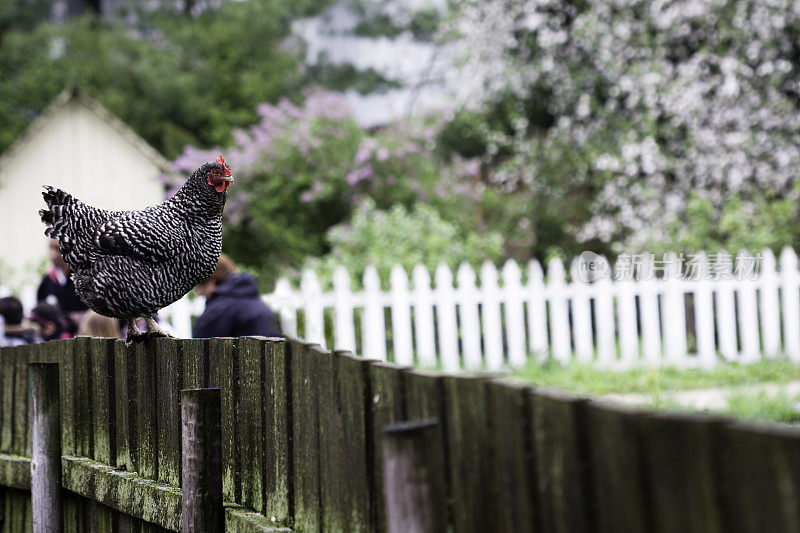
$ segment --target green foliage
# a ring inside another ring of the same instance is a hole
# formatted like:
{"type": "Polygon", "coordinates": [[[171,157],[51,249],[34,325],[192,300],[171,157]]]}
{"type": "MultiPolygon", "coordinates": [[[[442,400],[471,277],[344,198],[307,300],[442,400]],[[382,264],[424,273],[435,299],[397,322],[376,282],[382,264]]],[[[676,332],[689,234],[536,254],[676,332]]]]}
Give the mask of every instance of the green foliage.
{"type": "Polygon", "coordinates": [[[338,91],[344,91],[351,88],[362,94],[381,92],[400,87],[401,83],[395,80],[388,79],[378,72],[371,68],[364,70],[358,70],[351,64],[336,64],[324,61],[320,61],[306,69],[306,77],[331,90],[338,91]]]}
{"type": "Polygon", "coordinates": [[[438,10],[434,8],[418,10],[413,14],[409,24],[409,28],[416,40],[431,40],[435,35],[439,28],[442,16],[438,10]]]}
{"type": "Polygon", "coordinates": [[[452,223],[442,219],[437,211],[429,205],[420,203],[409,210],[399,203],[387,210],[378,210],[373,201],[367,200],[356,212],[348,224],[334,227],[329,230],[327,239],[331,246],[331,252],[322,258],[308,261],[307,265],[319,273],[324,283],[329,284],[334,270],[339,264],[348,269],[355,284],[359,286],[367,263],[375,266],[382,280],[387,283],[392,265],[401,264],[409,274],[416,264],[424,264],[431,273],[439,263],[443,262],[454,268],[465,261],[477,268],[485,260],[499,262],[502,258],[502,237],[496,233],[481,235],[471,231],[465,232],[452,223]]]}
{"type": "Polygon", "coordinates": [[[0,125],[0,150],[5,149],[52,99],[67,86],[80,86],[128,124],[168,157],[176,156],[186,144],[208,146],[231,143],[231,130],[256,122],[255,105],[294,92],[300,82],[299,57],[281,48],[281,39],[288,34],[290,17],[325,4],[324,0],[294,4],[272,0],[252,1],[224,2],[217,8],[207,8],[195,17],[176,16],[158,9],[142,17],[135,31],[119,23],[102,21],[89,15],[62,25],[39,24],[33,31],[13,30],[4,35],[0,47],[0,125]]]}
{"type": "Polygon", "coordinates": [[[693,192],[687,204],[685,220],[677,221],[668,226],[670,232],[667,238],[660,242],[652,243],[651,248],[661,251],[676,251],[695,252],[699,250],[714,253],[724,249],[732,253],[745,249],[755,253],[767,247],[777,252],[786,244],[796,244],[800,242],[800,231],[797,226],[798,212],[797,201],[792,197],[775,198],[772,194],[757,198],[748,203],[738,197],[734,197],[725,202],[719,214],[708,198],[697,192],[693,192]]]}
{"type": "Polygon", "coordinates": [[[390,37],[394,37],[401,33],[404,28],[394,22],[390,15],[383,13],[378,13],[361,19],[356,25],[353,30],[354,34],[366,37],[379,37],[383,36],[390,37]]]}

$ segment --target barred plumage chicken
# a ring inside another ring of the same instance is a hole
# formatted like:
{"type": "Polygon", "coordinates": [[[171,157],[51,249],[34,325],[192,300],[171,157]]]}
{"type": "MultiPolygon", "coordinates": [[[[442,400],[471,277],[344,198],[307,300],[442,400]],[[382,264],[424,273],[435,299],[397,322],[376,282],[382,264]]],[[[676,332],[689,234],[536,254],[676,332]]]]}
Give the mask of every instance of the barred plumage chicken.
{"type": "Polygon", "coordinates": [[[213,274],[222,248],[222,215],[228,187],[233,181],[232,173],[220,155],[215,162],[206,163],[196,170],[173,197],[161,204],[138,211],[109,211],[89,206],[62,190],[45,185],[43,195],[49,209],[38,211],[46,226],[45,235],[57,240],[65,262],[70,267],[77,294],[89,308],[102,315],[125,319],[128,325],[128,342],[152,336],[168,336],[156,323],[153,317],[158,310],[177,300],[213,274]],[[141,316],[147,323],[147,332],[140,333],[134,321],[141,316]]]}

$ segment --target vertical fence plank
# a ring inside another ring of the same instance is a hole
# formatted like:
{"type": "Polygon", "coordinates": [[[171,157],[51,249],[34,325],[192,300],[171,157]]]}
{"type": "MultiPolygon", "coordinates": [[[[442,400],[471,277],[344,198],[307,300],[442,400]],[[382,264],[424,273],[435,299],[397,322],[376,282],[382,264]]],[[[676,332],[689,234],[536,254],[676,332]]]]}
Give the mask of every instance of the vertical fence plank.
{"type": "Polygon", "coordinates": [[[351,289],[351,280],[347,269],[340,265],[335,270],[333,274],[334,304],[334,345],[335,349],[356,351],[356,346],[354,320],[354,312],[353,295],[351,289]]]}
{"type": "Polygon", "coordinates": [[[736,273],[739,298],[739,328],[741,336],[742,353],[740,359],[742,363],[750,363],[757,362],[760,358],[759,329],[757,307],[757,296],[756,291],[757,283],[754,278],[755,259],[747,250],[742,250],[737,257],[737,268],[736,273]]]}
{"type": "Polygon", "coordinates": [[[30,363],[29,368],[30,397],[31,463],[31,490],[32,526],[37,532],[61,532],[63,522],[61,490],[61,456],[59,378],[59,369],[56,363],[30,363]]]}
{"type": "Polygon", "coordinates": [[[568,301],[566,295],[565,271],[561,259],[554,257],[548,263],[547,273],[548,277],[548,288],[550,309],[551,352],[554,359],[563,364],[567,364],[570,360],[571,352],[568,301]]]}
{"type": "Polygon", "coordinates": [[[665,293],[663,299],[664,340],[666,361],[674,365],[680,365],[686,363],[686,326],[683,282],[681,280],[680,264],[676,255],[670,252],[664,256],[665,263],[664,278],[665,293]]]}
{"type": "MultiPolygon", "coordinates": [[[[138,471],[137,426],[136,381],[135,351],[127,347],[122,340],[115,342],[115,366],[114,370],[115,378],[115,404],[117,429],[116,436],[117,466],[130,471],[138,471]]],[[[62,369],[62,379],[65,374],[62,369]]],[[[62,423],[62,430],[66,426],[62,423]]]]}
{"type": "Polygon", "coordinates": [[[112,466],[116,465],[116,424],[114,360],[115,353],[115,339],[92,339],[90,347],[91,351],[92,381],[91,385],[93,412],[94,442],[94,458],[98,461],[112,466]]]}
{"type": "Polygon", "coordinates": [[[458,303],[458,312],[461,331],[464,368],[471,370],[479,370],[483,365],[483,360],[481,346],[481,328],[478,309],[479,299],[475,283],[476,279],[475,272],[469,264],[465,262],[459,266],[456,276],[458,284],[456,295],[458,303]]]}
{"type": "Polygon", "coordinates": [[[305,322],[305,331],[303,336],[307,342],[319,344],[324,349],[326,345],[325,336],[323,307],[321,303],[321,297],[322,291],[316,274],[311,270],[304,270],[301,283],[301,289],[305,322]]]}
{"type": "Polygon", "coordinates": [[[426,268],[422,265],[417,265],[413,270],[412,274],[414,289],[413,287],[412,299],[414,303],[414,314],[415,344],[419,364],[423,366],[432,367],[437,364],[434,327],[433,308],[433,302],[430,276],[426,268]]]}
{"type": "Polygon", "coordinates": [[[647,467],[648,494],[652,494],[653,523],[655,532],[676,532],[719,533],[723,532],[716,491],[717,475],[715,467],[716,455],[715,442],[719,423],[717,419],[696,414],[653,414],[643,420],[643,445],[647,467]]]}
{"type": "Polygon", "coordinates": [[[209,340],[209,366],[213,370],[210,377],[210,387],[220,387],[221,393],[221,425],[222,439],[221,443],[223,466],[222,474],[223,492],[223,500],[237,502],[241,502],[241,459],[238,452],[239,448],[239,421],[238,416],[239,376],[239,362],[238,339],[214,338],[209,340]]]}
{"type": "Polygon", "coordinates": [[[549,349],[547,322],[547,313],[545,301],[545,292],[542,268],[538,261],[534,259],[528,263],[527,301],[528,341],[529,351],[540,361],[546,360],[549,349]]]}
{"type": "Polygon", "coordinates": [[[615,364],[617,347],[615,327],[614,289],[610,277],[610,266],[608,261],[604,256],[599,260],[604,263],[609,276],[601,276],[594,285],[595,293],[595,321],[597,333],[597,342],[598,364],[608,366],[615,364]]]}
{"type": "Polygon", "coordinates": [[[13,446],[15,400],[14,396],[15,390],[14,384],[15,376],[15,350],[11,348],[0,348],[0,368],[2,372],[0,375],[0,381],[2,381],[2,404],[0,407],[0,420],[2,420],[2,431],[0,431],[0,450],[6,453],[14,453],[13,446]]]}
{"type": "Polygon", "coordinates": [[[794,427],[780,426],[767,426],[749,423],[730,423],[719,431],[719,446],[716,455],[718,459],[719,495],[718,503],[722,515],[723,531],[759,532],[764,531],[796,531],[798,526],[800,491],[800,449],[797,444],[800,439],[800,430],[794,427]]]}
{"type": "Polygon", "coordinates": [[[14,377],[14,403],[12,452],[21,456],[30,456],[29,423],[29,390],[28,367],[31,356],[31,345],[18,346],[13,352],[15,368],[14,377]]]}
{"type": "Polygon", "coordinates": [[[521,283],[521,272],[516,261],[509,259],[504,265],[502,274],[506,319],[506,333],[508,345],[508,363],[513,368],[519,368],[525,365],[527,361],[525,338],[524,311],[523,302],[523,289],[521,283]]]}
{"type": "Polygon", "coordinates": [[[224,517],[222,491],[221,426],[221,405],[219,389],[194,389],[181,391],[181,454],[182,459],[181,472],[182,500],[181,517],[182,531],[204,531],[215,532],[224,530],[224,517]]]}
{"type": "Polygon", "coordinates": [[[486,481],[496,489],[497,513],[496,517],[492,522],[498,531],[531,532],[535,530],[535,515],[538,511],[534,498],[535,494],[529,396],[530,387],[499,380],[488,383],[487,389],[489,432],[492,464],[490,470],[493,477],[486,481]]]}
{"type": "Polygon", "coordinates": [[[208,356],[208,341],[205,339],[192,339],[180,341],[175,343],[178,347],[181,355],[180,360],[182,367],[183,388],[204,388],[208,386],[209,380],[210,366],[208,356]]]}
{"type": "Polygon", "coordinates": [[[85,457],[94,458],[94,432],[92,416],[84,416],[92,412],[92,393],[91,389],[92,361],[90,350],[90,337],[78,337],[73,339],[74,347],[74,399],[76,412],[75,417],[75,445],[77,454],[85,457]]]}
{"type": "Polygon", "coordinates": [[[192,385],[185,386],[183,370],[183,348],[186,342],[173,339],[156,339],[154,343],[157,398],[159,406],[157,423],[158,443],[158,480],[168,485],[179,486],[181,482],[181,390],[185,388],[198,388],[192,385]]]}
{"type": "Polygon", "coordinates": [[[775,358],[780,355],[781,345],[780,313],[778,292],[779,282],[776,259],[771,249],[767,248],[761,252],[762,256],[760,267],[760,316],[761,334],[763,341],[763,355],[768,358],[775,358]]]}
{"type": "Polygon", "coordinates": [[[413,420],[438,419],[439,423],[434,430],[440,434],[437,438],[441,448],[437,456],[432,456],[431,460],[437,459],[441,461],[442,465],[431,465],[436,469],[441,469],[445,476],[443,489],[445,504],[440,512],[445,516],[448,524],[452,524],[452,488],[450,484],[449,463],[447,456],[447,439],[446,430],[447,424],[444,398],[443,375],[435,372],[419,370],[407,370],[403,375],[406,410],[406,419],[413,420]]]}
{"type": "Polygon", "coordinates": [[[319,444],[320,486],[321,530],[326,531],[343,531],[347,528],[343,510],[347,496],[345,492],[344,467],[344,444],[337,394],[337,367],[335,359],[329,354],[317,353],[314,362],[315,381],[317,386],[319,417],[319,444]]]}
{"type": "Polygon", "coordinates": [[[249,337],[240,339],[239,344],[239,362],[240,368],[238,406],[237,412],[240,435],[240,447],[238,452],[241,458],[241,503],[248,507],[260,510],[263,506],[264,448],[264,415],[262,395],[262,388],[264,353],[266,345],[261,339],[249,337]]]}
{"type": "Polygon", "coordinates": [[[461,532],[480,531],[484,529],[486,517],[496,517],[498,510],[495,487],[489,484],[492,459],[486,405],[485,384],[482,380],[468,377],[451,376],[443,379],[446,401],[448,454],[451,460],[450,481],[453,492],[453,505],[454,529],[461,532]]]}
{"type": "Polygon", "coordinates": [[[482,320],[486,357],[486,368],[491,371],[499,371],[504,366],[502,324],[500,306],[500,289],[498,285],[498,271],[493,263],[485,261],[481,269],[481,291],[483,298],[482,320]]]}
{"type": "Polygon", "coordinates": [[[371,531],[372,527],[370,512],[371,494],[368,469],[366,461],[368,455],[366,418],[367,400],[367,385],[366,381],[369,362],[363,359],[341,354],[320,354],[316,366],[322,386],[320,390],[320,438],[321,490],[323,513],[323,529],[327,531],[371,531]]]}
{"type": "Polygon", "coordinates": [[[571,272],[573,293],[571,300],[572,312],[572,329],[575,347],[575,354],[577,361],[589,365],[593,359],[594,352],[590,302],[591,286],[580,278],[580,272],[581,263],[579,257],[572,261],[570,268],[571,272]]]}
{"type": "Polygon", "coordinates": [[[442,263],[437,266],[435,274],[435,299],[437,318],[437,329],[442,366],[446,371],[453,372],[458,371],[460,367],[458,344],[458,329],[456,317],[456,303],[453,285],[453,276],[446,264],[442,263]]]}
{"type": "Polygon", "coordinates": [[[786,247],[781,251],[780,260],[781,266],[780,283],[784,345],[784,349],[790,360],[796,363],[800,361],[800,295],[798,291],[800,287],[800,272],[798,272],[798,262],[797,255],[791,247],[786,247]]]}
{"type": "Polygon", "coordinates": [[[440,511],[445,505],[444,482],[444,472],[440,467],[442,463],[439,457],[441,453],[440,440],[441,432],[437,431],[438,421],[434,419],[420,422],[409,422],[385,426],[382,447],[383,466],[385,474],[383,492],[387,503],[388,529],[389,533],[404,533],[446,530],[445,516],[440,511]]]}
{"type": "Polygon", "coordinates": [[[316,363],[317,355],[311,346],[290,341],[289,345],[290,351],[292,403],[292,414],[294,494],[294,528],[299,531],[321,531],[320,478],[318,457],[319,451],[319,427],[318,402],[319,386],[316,373],[316,363]]]}
{"type": "Polygon", "coordinates": [[[380,278],[374,266],[368,265],[365,270],[363,282],[364,288],[364,309],[363,348],[362,356],[386,361],[386,339],[384,309],[382,298],[380,278]]]}
{"type": "Polygon", "coordinates": [[[644,493],[642,488],[647,486],[643,466],[643,453],[641,449],[641,423],[647,415],[643,412],[615,405],[590,402],[587,411],[590,431],[594,489],[597,505],[598,529],[602,531],[652,531],[654,526],[651,522],[652,512],[648,507],[649,495],[644,493]]]}
{"type": "Polygon", "coordinates": [[[369,366],[368,374],[369,384],[369,433],[368,437],[369,455],[368,459],[372,476],[371,486],[375,501],[374,513],[372,517],[376,530],[385,532],[387,528],[386,517],[386,505],[383,496],[382,488],[384,483],[380,444],[382,436],[381,431],[384,426],[406,419],[403,367],[388,363],[374,363],[369,366]]]}
{"type": "Polygon", "coordinates": [[[736,319],[734,295],[734,287],[732,265],[730,264],[731,256],[724,250],[717,253],[715,260],[716,319],[719,342],[719,350],[723,358],[730,362],[736,360],[738,351],[737,342],[736,319]]]}
{"type": "Polygon", "coordinates": [[[408,287],[408,277],[404,268],[399,265],[393,265],[390,276],[390,287],[392,327],[392,335],[394,355],[394,361],[399,364],[406,365],[414,365],[413,346],[412,348],[413,337],[411,323],[411,306],[410,293],[408,287]]]}
{"type": "Polygon", "coordinates": [[[539,516],[536,523],[538,530],[556,533],[587,533],[596,531],[595,511],[589,452],[591,444],[588,440],[588,427],[586,419],[586,400],[554,389],[535,389],[530,395],[532,446],[534,454],[536,500],[538,504],[539,516]]]}
{"type": "Polygon", "coordinates": [[[654,366],[661,364],[661,337],[658,296],[659,288],[659,280],[656,278],[653,259],[650,255],[645,255],[640,266],[641,277],[642,281],[639,286],[640,294],[640,306],[643,352],[644,358],[647,363],[654,366]]]}
{"type": "Polygon", "coordinates": [[[263,407],[265,415],[265,428],[264,454],[265,472],[263,486],[264,493],[262,514],[270,518],[274,524],[287,524],[291,519],[291,450],[290,446],[292,425],[290,407],[290,355],[283,340],[266,340],[263,392],[263,407]]]}
{"type": "Polygon", "coordinates": [[[154,342],[149,340],[132,345],[130,350],[133,354],[135,362],[136,386],[136,453],[138,461],[138,472],[144,477],[158,480],[158,401],[156,382],[156,356],[154,342]]]}
{"type": "Polygon", "coordinates": [[[708,261],[704,252],[697,255],[697,278],[694,284],[695,288],[694,293],[695,332],[699,359],[701,366],[710,367],[716,364],[716,349],[714,325],[713,292],[713,286],[710,276],[708,261]]]}

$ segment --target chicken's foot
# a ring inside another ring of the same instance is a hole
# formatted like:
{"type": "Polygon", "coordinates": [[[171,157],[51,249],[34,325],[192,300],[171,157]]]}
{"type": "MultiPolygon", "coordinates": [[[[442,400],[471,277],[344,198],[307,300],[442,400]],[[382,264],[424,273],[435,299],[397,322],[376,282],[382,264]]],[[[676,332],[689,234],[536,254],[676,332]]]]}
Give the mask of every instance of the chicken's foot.
{"type": "Polygon", "coordinates": [[[173,336],[168,332],[160,327],[155,320],[151,317],[145,317],[145,321],[149,330],[144,335],[151,337],[163,337],[172,338],[173,336]]]}
{"type": "Polygon", "coordinates": [[[136,325],[136,320],[133,318],[127,318],[126,321],[128,330],[127,331],[126,343],[129,347],[133,342],[139,342],[143,341],[147,339],[147,334],[140,331],[136,325]]]}

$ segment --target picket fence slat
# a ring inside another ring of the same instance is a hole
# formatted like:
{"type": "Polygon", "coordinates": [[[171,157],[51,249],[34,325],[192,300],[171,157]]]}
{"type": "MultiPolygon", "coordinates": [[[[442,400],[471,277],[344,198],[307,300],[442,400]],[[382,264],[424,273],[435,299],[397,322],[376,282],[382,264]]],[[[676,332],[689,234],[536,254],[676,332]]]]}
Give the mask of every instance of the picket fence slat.
{"type": "MultiPolygon", "coordinates": [[[[784,247],[778,262],[770,249],[753,255],[743,250],[735,258],[722,249],[710,258],[703,254],[639,254],[629,276],[622,255],[614,267],[601,256],[594,256],[609,275],[593,280],[582,279],[583,257],[573,259],[567,272],[561,258],[549,259],[545,273],[537,260],[529,261],[524,275],[514,260],[507,260],[499,272],[494,263],[484,262],[478,273],[466,262],[454,270],[442,263],[432,272],[419,263],[409,271],[399,265],[392,266],[388,280],[381,280],[376,267],[366,266],[362,290],[353,290],[351,274],[341,265],[334,270],[332,289],[326,290],[313,270],[304,271],[297,289],[285,277],[278,280],[274,292],[261,296],[278,313],[283,333],[308,342],[399,364],[441,368],[451,372],[519,368],[531,361],[581,362],[623,369],[641,365],[712,366],[721,360],[745,363],[783,356],[800,363],[800,272],[795,251],[784,247]]],[[[204,299],[183,297],[162,312],[179,338],[190,336],[191,317],[203,311],[204,299]]],[[[85,372],[72,369],[66,379],[84,379],[85,372]]],[[[30,286],[18,292],[30,300],[30,286]]],[[[0,285],[0,295],[14,292],[0,285]]],[[[85,393],[75,399],[85,403],[85,393]]],[[[67,443],[76,435],[64,435],[67,443]]],[[[83,447],[86,438],[75,443],[83,447]]]]}
{"type": "Polygon", "coordinates": [[[776,260],[772,250],[766,249],[763,253],[761,268],[760,311],[759,321],[761,326],[761,333],[763,341],[763,355],[769,358],[777,357],[780,353],[780,316],[778,287],[779,283],[776,260]]]}
{"type": "Polygon", "coordinates": [[[580,263],[577,258],[572,262],[571,269],[571,273],[573,281],[577,288],[572,300],[573,333],[575,345],[575,354],[576,360],[582,363],[591,363],[593,358],[593,353],[594,349],[593,345],[591,315],[590,292],[590,285],[580,279],[579,274],[580,263]]]}
{"type": "Polygon", "coordinates": [[[715,267],[717,280],[716,287],[716,294],[717,304],[716,308],[717,326],[719,337],[719,350],[723,358],[729,361],[737,360],[738,347],[737,346],[736,313],[734,294],[733,270],[727,253],[723,250],[716,255],[716,263],[715,267]]]}
{"type": "Polygon", "coordinates": [[[782,250],[780,259],[781,267],[781,291],[784,344],[784,349],[788,357],[794,362],[800,362],[800,295],[798,291],[800,284],[800,273],[798,273],[798,259],[796,253],[791,248],[787,247],[782,250]]]}
{"type": "Polygon", "coordinates": [[[478,297],[476,286],[476,277],[474,271],[467,263],[462,263],[457,272],[457,277],[460,298],[458,303],[459,315],[463,345],[464,367],[469,370],[479,370],[482,364],[481,333],[479,320],[478,297]]]}

